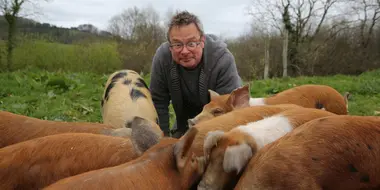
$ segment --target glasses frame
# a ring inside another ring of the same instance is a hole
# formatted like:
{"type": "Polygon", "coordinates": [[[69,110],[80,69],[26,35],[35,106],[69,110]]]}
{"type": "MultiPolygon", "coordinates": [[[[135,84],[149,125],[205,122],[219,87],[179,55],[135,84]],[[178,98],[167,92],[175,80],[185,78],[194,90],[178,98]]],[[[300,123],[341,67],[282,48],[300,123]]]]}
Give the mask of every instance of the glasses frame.
{"type": "Polygon", "coordinates": [[[199,39],[198,41],[191,41],[185,44],[181,42],[179,42],[171,43],[170,46],[175,52],[179,52],[183,50],[184,46],[186,46],[186,48],[190,51],[191,51],[195,50],[198,46],[198,45],[202,43],[199,39]]]}

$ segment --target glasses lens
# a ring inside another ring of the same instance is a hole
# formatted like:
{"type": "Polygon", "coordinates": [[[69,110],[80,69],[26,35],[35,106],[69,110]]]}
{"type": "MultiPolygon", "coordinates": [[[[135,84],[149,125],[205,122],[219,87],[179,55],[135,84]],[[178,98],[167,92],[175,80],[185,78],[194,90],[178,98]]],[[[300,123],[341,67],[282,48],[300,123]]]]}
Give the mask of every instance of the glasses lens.
{"type": "MultiPolygon", "coordinates": [[[[190,42],[186,44],[186,48],[189,50],[193,50],[197,47],[198,43],[196,42],[190,42]]],[[[172,48],[176,51],[181,51],[183,49],[184,45],[185,44],[177,43],[176,44],[172,44],[172,48]]]]}

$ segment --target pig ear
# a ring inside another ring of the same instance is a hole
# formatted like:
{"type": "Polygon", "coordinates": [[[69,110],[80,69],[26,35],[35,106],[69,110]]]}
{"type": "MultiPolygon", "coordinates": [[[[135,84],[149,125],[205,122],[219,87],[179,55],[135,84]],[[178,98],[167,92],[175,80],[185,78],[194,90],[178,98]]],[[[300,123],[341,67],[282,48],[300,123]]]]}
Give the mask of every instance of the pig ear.
{"type": "Polygon", "coordinates": [[[234,108],[240,108],[249,107],[250,94],[249,85],[250,84],[248,84],[241,87],[237,88],[230,93],[230,96],[227,101],[227,104],[231,105],[234,108]]]}
{"type": "Polygon", "coordinates": [[[157,132],[157,128],[156,124],[138,116],[135,116],[132,120],[126,124],[126,128],[131,128],[132,132],[131,133],[131,140],[136,150],[138,150],[141,154],[154,145],[158,143],[162,136],[163,136],[162,133],[157,132]]]}
{"type": "Polygon", "coordinates": [[[216,131],[212,131],[208,132],[206,137],[204,141],[204,156],[206,161],[208,160],[211,149],[215,146],[217,146],[218,141],[223,137],[224,133],[223,131],[219,130],[214,130],[216,131]]]}
{"type": "Polygon", "coordinates": [[[213,100],[213,98],[220,96],[218,93],[210,89],[208,91],[210,95],[210,99],[213,100]]]}
{"type": "Polygon", "coordinates": [[[351,96],[352,95],[348,92],[346,92],[343,94],[344,100],[346,105],[347,113],[349,112],[349,101],[348,101],[351,96]]]}
{"type": "Polygon", "coordinates": [[[176,161],[177,167],[178,169],[182,169],[184,166],[187,159],[189,155],[188,153],[192,144],[194,139],[196,136],[198,132],[198,129],[194,127],[192,127],[186,132],[174,146],[174,154],[176,161]]]}
{"type": "Polygon", "coordinates": [[[234,171],[238,172],[237,173],[237,174],[241,172],[241,171],[246,165],[251,158],[253,154],[251,147],[248,144],[244,143],[243,144],[232,146],[227,147],[227,148],[224,155],[223,166],[224,171],[228,173],[234,171]]]}

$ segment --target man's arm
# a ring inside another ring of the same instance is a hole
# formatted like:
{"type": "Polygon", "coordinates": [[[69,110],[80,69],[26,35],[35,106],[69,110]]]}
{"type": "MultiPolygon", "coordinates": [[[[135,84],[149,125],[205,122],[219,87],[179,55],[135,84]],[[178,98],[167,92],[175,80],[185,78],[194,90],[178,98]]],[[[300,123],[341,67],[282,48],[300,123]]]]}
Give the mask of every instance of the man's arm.
{"type": "Polygon", "coordinates": [[[152,95],[152,99],[158,115],[159,119],[159,125],[161,129],[165,134],[165,136],[169,135],[169,110],[168,108],[170,99],[169,92],[165,78],[164,71],[162,67],[161,61],[159,57],[161,56],[159,51],[157,51],[153,58],[151,70],[150,81],[150,87],[149,87],[152,95]]]}
{"type": "Polygon", "coordinates": [[[215,92],[219,93],[220,94],[228,94],[232,92],[235,89],[242,86],[242,82],[241,78],[238,73],[234,57],[229,51],[225,53],[219,58],[217,65],[219,65],[216,67],[220,67],[220,70],[218,74],[216,87],[215,92]]]}

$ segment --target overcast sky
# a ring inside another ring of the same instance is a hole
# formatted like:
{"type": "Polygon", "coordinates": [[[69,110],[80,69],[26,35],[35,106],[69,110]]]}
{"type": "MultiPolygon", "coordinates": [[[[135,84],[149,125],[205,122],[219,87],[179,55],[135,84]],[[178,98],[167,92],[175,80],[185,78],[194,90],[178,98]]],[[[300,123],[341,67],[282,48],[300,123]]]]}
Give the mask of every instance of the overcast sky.
{"type": "Polygon", "coordinates": [[[51,1],[46,3],[39,1],[37,11],[38,9],[39,14],[29,17],[40,22],[47,22],[58,26],[69,27],[75,27],[81,24],[90,23],[101,29],[106,29],[109,19],[113,16],[120,13],[125,9],[135,6],[141,8],[150,5],[163,17],[169,8],[183,10],[185,9],[198,15],[203,23],[205,31],[208,33],[213,33],[217,35],[230,36],[237,36],[249,28],[248,23],[250,18],[246,13],[246,9],[252,1],[248,0],[174,0],[108,0],[107,3],[103,0],[49,0],[51,1]]]}

